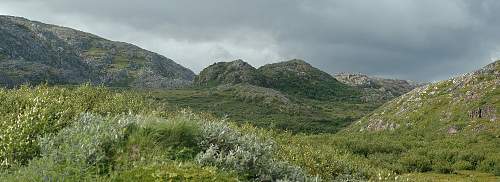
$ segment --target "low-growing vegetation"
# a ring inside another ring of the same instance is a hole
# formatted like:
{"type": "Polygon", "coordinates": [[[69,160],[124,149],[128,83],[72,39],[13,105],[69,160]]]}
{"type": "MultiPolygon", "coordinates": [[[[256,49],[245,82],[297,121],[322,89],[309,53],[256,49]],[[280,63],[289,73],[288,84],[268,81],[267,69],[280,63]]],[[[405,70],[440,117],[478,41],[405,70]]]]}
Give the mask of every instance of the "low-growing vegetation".
{"type": "Polygon", "coordinates": [[[208,115],[191,113],[187,111],[165,112],[158,104],[146,102],[146,99],[139,96],[116,92],[100,87],[83,86],[76,88],[64,88],[41,86],[34,88],[25,86],[15,90],[1,90],[0,95],[3,112],[7,117],[17,112],[30,114],[12,122],[8,117],[2,118],[2,126],[8,127],[12,124],[16,126],[2,131],[2,144],[2,181],[41,181],[45,180],[66,181],[97,180],[124,181],[139,179],[154,181],[163,180],[228,181],[251,180],[283,180],[304,181],[310,178],[302,169],[278,158],[274,154],[277,147],[272,140],[263,138],[259,135],[240,131],[239,127],[208,115]],[[103,105],[105,101],[116,105],[103,105]],[[13,105],[18,110],[10,109],[13,105]]]}

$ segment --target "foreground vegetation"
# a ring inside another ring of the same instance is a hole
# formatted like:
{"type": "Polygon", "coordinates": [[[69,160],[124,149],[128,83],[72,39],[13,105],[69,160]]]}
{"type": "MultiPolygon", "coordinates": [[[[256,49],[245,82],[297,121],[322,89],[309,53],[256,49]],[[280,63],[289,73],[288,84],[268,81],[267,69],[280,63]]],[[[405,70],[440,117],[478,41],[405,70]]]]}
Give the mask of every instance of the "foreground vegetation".
{"type": "Polygon", "coordinates": [[[127,91],[114,91],[107,88],[84,85],[74,88],[40,86],[32,88],[25,86],[13,90],[0,89],[0,126],[5,129],[0,132],[1,181],[138,181],[177,181],[181,180],[196,181],[270,181],[280,180],[301,181],[402,181],[429,178],[451,179],[466,175],[482,180],[498,180],[498,153],[500,147],[497,136],[484,135],[435,138],[422,138],[416,134],[402,137],[399,133],[377,135],[340,133],[315,135],[264,129],[245,124],[236,125],[212,115],[170,108],[171,104],[165,104],[154,97],[127,91]]]}
{"type": "Polygon", "coordinates": [[[41,86],[32,89],[26,86],[15,90],[0,90],[1,116],[1,128],[7,128],[0,133],[1,144],[2,181],[30,181],[53,180],[59,181],[94,180],[128,181],[132,179],[157,180],[197,180],[206,181],[269,180],[297,180],[302,181],[309,177],[298,167],[277,159],[274,151],[276,147],[272,140],[262,138],[256,134],[240,132],[237,127],[208,115],[196,115],[187,111],[175,112],[165,112],[161,104],[150,102],[143,97],[127,93],[118,93],[99,87],[84,86],[76,88],[64,88],[41,86]]]}

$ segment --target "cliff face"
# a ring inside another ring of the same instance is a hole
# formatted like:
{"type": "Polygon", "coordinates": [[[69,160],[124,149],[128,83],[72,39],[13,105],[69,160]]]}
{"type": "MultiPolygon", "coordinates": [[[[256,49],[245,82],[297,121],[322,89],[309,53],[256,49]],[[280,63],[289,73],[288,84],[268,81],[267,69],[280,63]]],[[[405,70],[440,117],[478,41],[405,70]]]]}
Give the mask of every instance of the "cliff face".
{"type": "Polygon", "coordinates": [[[110,41],[91,34],[68,28],[45,24],[16,17],[0,16],[0,85],[9,86],[14,86],[25,83],[37,84],[43,82],[47,82],[51,84],[76,84],[87,82],[112,86],[166,88],[183,86],[191,83],[195,76],[192,71],[163,56],[126,43],[110,41]]]}

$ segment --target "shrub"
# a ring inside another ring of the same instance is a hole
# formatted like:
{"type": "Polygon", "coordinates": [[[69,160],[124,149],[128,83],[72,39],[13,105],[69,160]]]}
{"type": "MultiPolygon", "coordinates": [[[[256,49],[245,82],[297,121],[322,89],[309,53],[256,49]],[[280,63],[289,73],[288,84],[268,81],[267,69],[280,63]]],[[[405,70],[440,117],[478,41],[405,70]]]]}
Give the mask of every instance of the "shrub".
{"type": "Polygon", "coordinates": [[[170,162],[172,163],[160,164],[156,164],[142,165],[122,171],[118,171],[111,174],[108,181],[115,181],[119,182],[124,181],[210,181],[231,182],[235,182],[239,181],[237,177],[233,174],[225,172],[222,172],[213,167],[201,167],[195,164],[187,163],[182,163],[170,162]]]}
{"type": "Polygon", "coordinates": [[[496,156],[492,156],[488,158],[487,158],[481,162],[478,168],[480,171],[492,173],[496,175],[496,176],[500,176],[500,158],[497,154],[496,156]]]}
{"type": "Polygon", "coordinates": [[[400,161],[404,167],[409,171],[407,172],[427,172],[432,170],[432,164],[430,159],[426,156],[418,154],[413,153],[409,153],[402,157],[400,161]]]}
{"type": "Polygon", "coordinates": [[[89,114],[83,114],[80,118],[75,121],[73,125],[62,130],[58,133],[48,135],[40,139],[41,157],[31,161],[28,166],[24,167],[6,178],[24,181],[34,180],[39,181],[50,179],[58,181],[60,180],[75,179],[80,180],[93,178],[106,171],[111,167],[111,157],[118,143],[123,140],[125,135],[127,126],[133,122],[126,117],[118,118],[105,118],[99,117],[89,114]]]}
{"type": "Polygon", "coordinates": [[[453,172],[453,170],[452,166],[449,162],[443,161],[435,161],[433,165],[432,163],[432,168],[433,170],[438,172],[441,173],[448,174],[453,172]]]}
{"type": "Polygon", "coordinates": [[[39,154],[38,142],[38,138],[46,134],[55,133],[66,126],[71,124],[74,118],[78,117],[82,112],[90,112],[102,115],[115,115],[125,113],[140,113],[154,110],[141,97],[124,93],[116,93],[102,87],[93,87],[86,85],[75,88],[67,88],[49,87],[41,85],[34,88],[23,86],[19,89],[11,90],[0,89],[0,129],[0,164],[0,168],[7,168],[12,165],[25,164],[32,158],[39,154]]]}
{"type": "Polygon", "coordinates": [[[454,168],[452,169],[459,170],[473,170],[474,168],[474,167],[470,162],[462,160],[455,162],[452,167],[454,168]]]}
{"type": "Polygon", "coordinates": [[[264,181],[273,180],[271,181],[280,180],[306,181],[306,174],[298,167],[290,165],[285,162],[274,159],[275,142],[269,140],[265,140],[254,134],[244,134],[232,128],[223,122],[210,122],[203,122],[201,127],[202,137],[200,144],[202,148],[209,148],[196,156],[196,161],[202,165],[214,166],[228,170],[233,170],[246,177],[252,179],[264,181]]]}

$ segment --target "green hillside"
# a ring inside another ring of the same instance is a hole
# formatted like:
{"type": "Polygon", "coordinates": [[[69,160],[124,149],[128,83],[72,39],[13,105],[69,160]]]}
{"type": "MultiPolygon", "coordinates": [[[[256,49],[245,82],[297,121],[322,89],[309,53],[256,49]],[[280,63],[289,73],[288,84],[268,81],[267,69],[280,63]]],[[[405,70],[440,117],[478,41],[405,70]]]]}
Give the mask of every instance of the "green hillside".
{"type": "MultiPolygon", "coordinates": [[[[480,172],[500,176],[500,138],[499,121],[500,95],[498,88],[500,77],[500,61],[496,61],[480,70],[451,79],[428,85],[417,89],[383,105],[372,113],[356,122],[338,134],[334,135],[304,136],[300,138],[306,142],[321,141],[325,143],[315,147],[326,146],[348,151],[350,153],[367,160],[369,164],[376,165],[400,174],[411,173],[426,173],[422,175],[413,175],[425,179],[442,178],[434,173],[451,174],[458,176],[472,172],[471,176],[483,176],[480,172]]],[[[496,181],[500,179],[493,177],[485,177],[486,181],[496,181]]]]}

